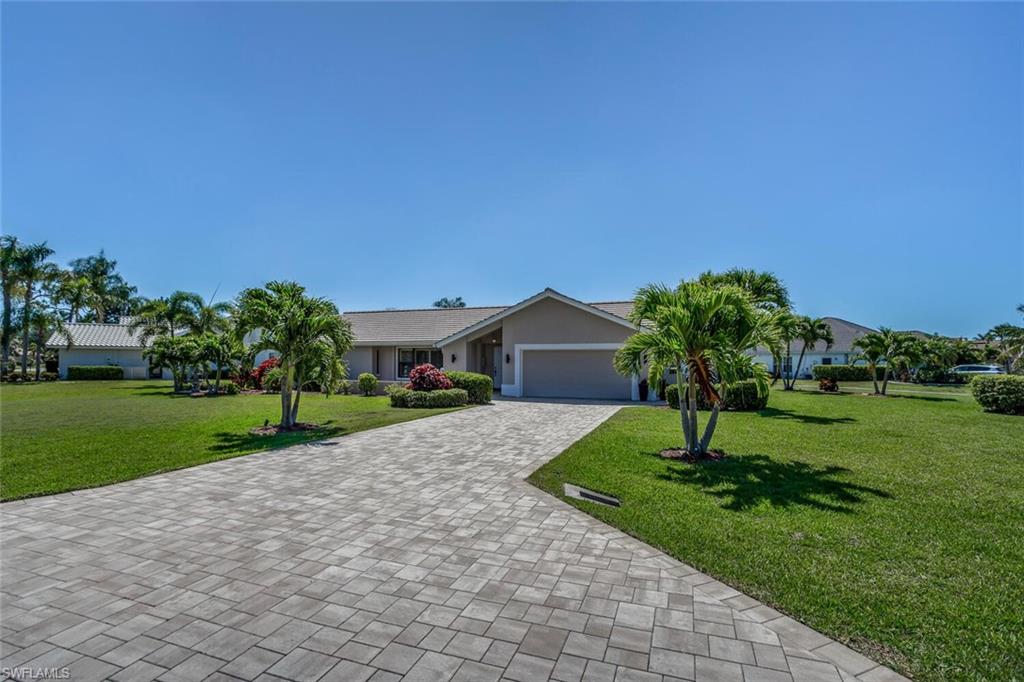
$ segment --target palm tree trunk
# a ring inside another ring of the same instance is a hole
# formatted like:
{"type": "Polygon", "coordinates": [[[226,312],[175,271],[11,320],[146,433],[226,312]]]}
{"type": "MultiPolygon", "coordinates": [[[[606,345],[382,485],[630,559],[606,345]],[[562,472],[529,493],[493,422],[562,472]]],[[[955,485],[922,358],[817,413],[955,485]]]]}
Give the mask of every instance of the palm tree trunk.
{"type": "Polygon", "coordinates": [[[688,388],[691,440],[691,446],[690,450],[691,454],[698,456],[702,454],[699,441],[697,439],[698,430],[697,413],[697,391],[696,378],[692,370],[689,374],[689,384],[688,388]]]}
{"type": "Polygon", "coordinates": [[[9,286],[5,286],[3,290],[3,302],[2,325],[2,339],[0,339],[2,347],[0,354],[2,354],[2,360],[0,360],[0,373],[6,376],[9,368],[10,348],[12,325],[11,319],[12,311],[11,291],[9,286]]]}
{"type": "Polygon", "coordinates": [[[296,373],[296,394],[292,405],[291,418],[291,424],[293,425],[297,423],[297,418],[300,400],[302,393],[302,385],[304,377],[301,367],[296,373]]]}
{"type": "Polygon", "coordinates": [[[721,405],[724,404],[726,389],[723,383],[720,389],[719,394],[719,401],[712,406],[712,410],[705,427],[704,433],[701,439],[700,447],[702,452],[707,452],[716,427],[721,405]]]}
{"type": "Polygon", "coordinates": [[[876,365],[872,364],[869,367],[871,374],[873,383],[874,391],[876,395],[880,394],[878,383],[877,374],[877,369],[876,365]]]}
{"type": "Polygon", "coordinates": [[[23,380],[27,374],[27,367],[29,347],[29,340],[30,328],[28,322],[31,318],[32,286],[32,282],[27,282],[24,298],[24,305],[22,313],[24,322],[23,327],[21,357],[21,371],[23,380]]]}
{"type": "Polygon", "coordinates": [[[799,371],[801,367],[807,347],[807,345],[805,342],[800,353],[797,365],[794,372],[793,385],[795,388],[795,380],[799,375],[799,371]]]}
{"type": "Polygon", "coordinates": [[[890,367],[888,361],[883,372],[883,377],[881,394],[886,395],[888,380],[889,382],[889,373],[890,367]]]}
{"type": "Polygon", "coordinates": [[[290,428],[291,410],[291,388],[293,377],[293,370],[289,363],[282,361],[282,374],[280,390],[281,398],[281,421],[280,426],[284,429],[290,428]]]}
{"type": "Polygon", "coordinates": [[[685,443],[685,449],[690,452],[694,439],[691,433],[688,411],[688,396],[684,397],[680,389],[682,388],[683,364],[677,363],[677,381],[676,385],[679,398],[679,404],[680,416],[685,443]]]}
{"type": "Polygon", "coordinates": [[[40,366],[41,360],[41,354],[42,336],[41,334],[37,339],[35,347],[35,381],[38,382],[40,381],[41,370],[40,366]]]}
{"type": "Polygon", "coordinates": [[[784,360],[789,360],[788,366],[789,368],[785,373],[783,380],[784,384],[784,390],[793,390],[791,355],[791,346],[789,341],[786,342],[786,354],[784,360]]]}

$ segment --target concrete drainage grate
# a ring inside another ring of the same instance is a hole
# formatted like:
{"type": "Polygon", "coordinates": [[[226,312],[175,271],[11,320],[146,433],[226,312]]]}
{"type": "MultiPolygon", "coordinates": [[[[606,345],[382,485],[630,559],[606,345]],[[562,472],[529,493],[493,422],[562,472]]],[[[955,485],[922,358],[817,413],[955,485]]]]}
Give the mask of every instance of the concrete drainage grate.
{"type": "Polygon", "coordinates": [[[564,487],[564,494],[568,497],[585,500],[612,507],[620,507],[621,503],[618,499],[579,487],[565,482],[564,487]]]}

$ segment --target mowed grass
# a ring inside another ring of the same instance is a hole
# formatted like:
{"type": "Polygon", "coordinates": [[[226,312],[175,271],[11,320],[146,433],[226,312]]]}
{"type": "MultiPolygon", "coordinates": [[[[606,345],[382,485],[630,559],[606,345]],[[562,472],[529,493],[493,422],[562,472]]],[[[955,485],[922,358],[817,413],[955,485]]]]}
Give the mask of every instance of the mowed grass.
{"type": "Polygon", "coordinates": [[[0,497],[5,500],[92,487],[306,441],[329,438],[450,411],[443,409],[392,409],[386,397],[302,395],[299,420],[323,425],[321,429],[267,437],[250,435],[249,429],[280,419],[280,398],[276,395],[245,395],[198,398],[173,395],[169,381],[115,381],[107,382],[67,382],[0,386],[0,497]]]}
{"type": "Polygon", "coordinates": [[[723,413],[713,445],[729,453],[726,460],[692,465],[661,459],[657,452],[682,443],[678,412],[656,407],[627,408],[533,474],[531,482],[559,497],[566,481],[621,498],[622,508],[610,508],[572,499],[566,501],[761,600],[897,670],[923,680],[1011,680],[1024,678],[1024,418],[984,413],[966,392],[935,390],[884,398],[847,394],[772,391],[768,408],[760,413],[723,413]]]}

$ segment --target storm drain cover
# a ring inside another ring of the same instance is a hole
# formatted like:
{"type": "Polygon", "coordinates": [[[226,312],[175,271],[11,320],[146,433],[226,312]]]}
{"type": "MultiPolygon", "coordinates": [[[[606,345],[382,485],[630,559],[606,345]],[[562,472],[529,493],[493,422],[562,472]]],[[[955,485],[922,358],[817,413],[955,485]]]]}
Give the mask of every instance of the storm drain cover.
{"type": "Polygon", "coordinates": [[[612,507],[619,507],[621,503],[618,499],[577,486],[566,483],[564,485],[564,494],[568,497],[585,500],[612,507]]]}

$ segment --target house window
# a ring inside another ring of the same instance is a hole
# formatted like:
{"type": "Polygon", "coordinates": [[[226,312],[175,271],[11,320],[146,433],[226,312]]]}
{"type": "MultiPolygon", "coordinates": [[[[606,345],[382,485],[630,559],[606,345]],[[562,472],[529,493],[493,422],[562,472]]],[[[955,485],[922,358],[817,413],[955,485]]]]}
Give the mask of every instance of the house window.
{"type": "Polygon", "coordinates": [[[398,378],[407,378],[411,370],[415,367],[422,364],[428,363],[440,368],[443,366],[443,355],[440,349],[420,348],[400,348],[398,351],[398,361],[397,374],[398,378]]]}
{"type": "Polygon", "coordinates": [[[831,357],[823,357],[822,360],[821,364],[826,365],[831,365],[833,360],[831,357]]]}

